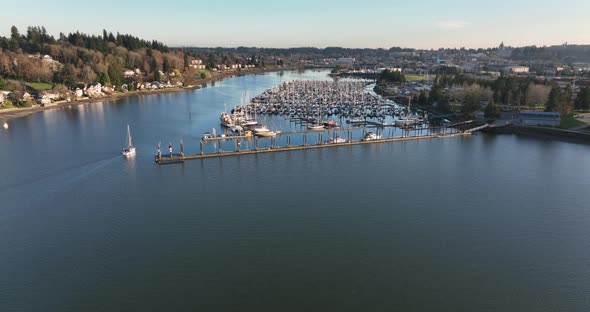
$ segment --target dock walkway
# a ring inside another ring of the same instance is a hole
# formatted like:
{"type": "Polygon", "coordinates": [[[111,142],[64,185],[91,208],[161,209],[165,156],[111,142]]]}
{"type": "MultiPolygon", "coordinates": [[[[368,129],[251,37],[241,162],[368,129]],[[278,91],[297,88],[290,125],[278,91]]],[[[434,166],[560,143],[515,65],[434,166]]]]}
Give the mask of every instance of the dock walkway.
{"type": "Polygon", "coordinates": [[[239,156],[257,154],[282,152],[314,149],[351,146],[356,145],[371,144],[406,141],[443,138],[471,135],[471,132],[457,132],[459,133],[441,134],[435,134],[389,138],[366,141],[352,141],[345,143],[325,143],[284,147],[261,148],[255,149],[235,151],[226,152],[222,151],[211,153],[179,155],[181,154],[163,155],[159,158],[156,158],[156,163],[161,164],[182,163],[186,160],[193,160],[211,158],[216,158],[234,156],[239,156]]]}

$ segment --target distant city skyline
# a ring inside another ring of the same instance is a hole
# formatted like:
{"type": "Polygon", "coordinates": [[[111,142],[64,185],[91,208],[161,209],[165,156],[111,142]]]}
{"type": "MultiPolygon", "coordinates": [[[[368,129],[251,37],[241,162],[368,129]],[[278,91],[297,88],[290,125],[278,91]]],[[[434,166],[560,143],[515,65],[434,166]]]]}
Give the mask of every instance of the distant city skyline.
{"type": "Polygon", "coordinates": [[[75,6],[63,0],[55,0],[50,3],[12,2],[3,6],[0,16],[0,36],[10,36],[10,26],[15,25],[24,34],[27,26],[45,26],[49,33],[57,37],[60,32],[66,33],[78,31],[102,36],[102,30],[131,34],[147,40],[158,40],[170,46],[218,47],[235,47],[242,46],[275,48],[306,47],[387,48],[395,46],[422,49],[453,48],[483,48],[496,47],[502,42],[510,46],[577,44],[590,44],[590,20],[585,16],[590,10],[590,2],[583,0],[567,0],[559,1],[501,0],[482,3],[464,0],[410,2],[393,0],[377,0],[370,2],[300,0],[295,4],[268,0],[250,1],[227,0],[222,3],[183,0],[166,2],[150,0],[139,2],[105,0],[98,4],[79,3],[75,6]]]}

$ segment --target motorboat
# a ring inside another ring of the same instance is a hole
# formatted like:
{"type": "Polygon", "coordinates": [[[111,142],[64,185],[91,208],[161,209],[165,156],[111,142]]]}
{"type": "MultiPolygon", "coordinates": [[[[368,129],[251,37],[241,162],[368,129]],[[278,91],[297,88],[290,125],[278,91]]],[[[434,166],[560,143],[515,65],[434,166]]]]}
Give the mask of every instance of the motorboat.
{"type": "Polygon", "coordinates": [[[369,141],[382,139],[382,136],[372,132],[367,132],[363,138],[362,141],[369,141]]]}
{"type": "Polygon", "coordinates": [[[324,125],[320,124],[308,124],[307,127],[308,130],[312,130],[315,131],[320,130],[324,130],[324,125]]]}
{"type": "Polygon", "coordinates": [[[345,139],[338,136],[334,136],[336,137],[329,138],[326,142],[326,143],[331,144],[338,144],[345,143],[349,142],[345,139]]]}

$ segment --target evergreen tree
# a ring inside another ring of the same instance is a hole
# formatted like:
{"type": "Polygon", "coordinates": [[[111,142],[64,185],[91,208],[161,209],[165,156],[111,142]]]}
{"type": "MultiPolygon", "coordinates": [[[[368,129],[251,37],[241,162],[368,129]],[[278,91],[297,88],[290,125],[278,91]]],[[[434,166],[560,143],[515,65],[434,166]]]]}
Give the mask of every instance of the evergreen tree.
{"type": "Polygon", "coordinates": [[[420,93],[419,99],[418,102],[419,104],[424,105],[428,104],[428,97],[425,90],[422,90],[420,93]]]}
{"type": "Polygon", "coordinates": [[[462,113],[469,115],[477,111],[481,108],[481,99],[477,94],[473,93],[468,93],[465,97],[462,108],[462,113]]]}
{"type": "Polygon", "coordinates": [[[111,64],[108,68],[108,75],[113,86],[116,87],[120,87],[124,82],[124,75],[123,70],[120,64],[118,63],[113,63],[115,64],[111,64]]]}
{"type": "Polygon", "coordinates": [[[553,86],[548,96],[548,100],[545,109],[545,111],[550,112],[554,112],[559,111],[560,107],[561,107],[562,95],[561,89],[559,86],[555,85],[556,86],[553,86]]]}
{"type": "Polygon", "coordinates": [[[11,51],[15,51],[21,47],[22,38],[16,26],[12,26],[11,29],[11,36],[9,42],[9,48],[11,51]]]}
{"type": "Polygon", "coordinates": [[[442,85],[440,84],[435,84],[432,88],[428,97],[428,100],[431,104],[438,103],[444,98],[444,89],[442,85]]]}
{"type": "Polygon", "coordinates": [[[163,60],[163,64],[162,68],[163,72],[167,74],[167,73],[171,72],[169,71],[171,70],[169,61],[167,57],[166,56],[163,60]]]}
{"type": "Polygon", "coordinates": [[[97,82],[104,86],[110,86],[111,84],[111,80],[109,75],[108,72],[99,72],[97,75],[97,82]]]}
{"type": "Polygon", "coordinates": [[[450,104],[449,99],[447,96],[443,96],[437,103],[437,110],[441,112],[449,112],[450,110],[450,104]]]}
{"type": "Polygon", "coordinates": [[[488,104],[485,110],[484,115],[486,118],[493,119],[497,119],[500,115],[500,109],[495,103],[493,99],[491,99],[488,103],[488,104]]]}
{"type": "Polygon", "coordinates": [[[573,97],[573,91],[570,85],[568,85],[565,89],[562,94],[561,106],[559,110],[563,116],[569,115],[573,110],[574,106],[573,97]]]}
{"type": "Polygon", "coordinates": [[[579,92],[575,101],[575,108],[578,110],[590,110],[590,88],[588,87],[584,87],[579,92]]]}
{"type": "Polygon", "coordinates": [[[154,80],[157,81],[161,81],[162,79],[161,75],[159,71],[160,70],[156,70],[154,73],[154,80]]]}

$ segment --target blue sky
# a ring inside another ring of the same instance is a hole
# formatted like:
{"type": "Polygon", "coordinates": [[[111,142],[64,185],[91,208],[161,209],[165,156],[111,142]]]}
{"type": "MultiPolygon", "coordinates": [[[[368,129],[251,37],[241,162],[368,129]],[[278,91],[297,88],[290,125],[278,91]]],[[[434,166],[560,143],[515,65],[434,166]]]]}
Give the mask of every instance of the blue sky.
{"type": "Polygon", "coordinates": [[[24,31],[28,25],[45,26],[49,32],[57,36],[61,32],[67,33],[77,30],[87,33],[101,34],[103,28],[113,32],[130,33],[146,39],[155,39],[172,46],[254,46],[271,47],[328,46],[384,48],[395,46],[420,48],[459,47],[495,47],[502,41],[514,46],[560,44],[564,42],[590,44],[590,0],[584,0],[508,0],[484,1],[475,0],[419,1],[377,0],[367,1],[301,0],[289,2],[262,0],[241,1],[231,0],[188,1],[184,0],[155,1],[151,0],[137,1],[73,1],[53,0],[49,1],[13,1],[3,5],[0,11],[0,35],[8,36],[11,24],[24,31]]]}

